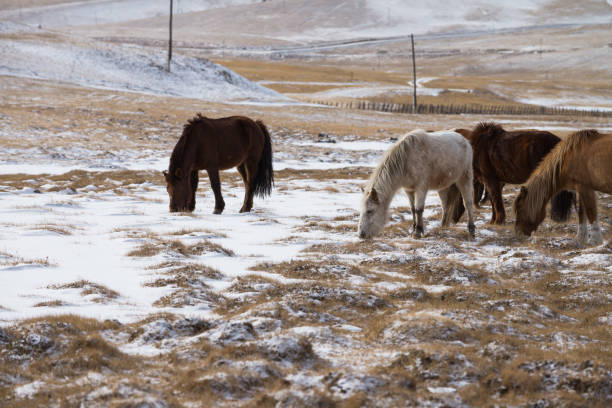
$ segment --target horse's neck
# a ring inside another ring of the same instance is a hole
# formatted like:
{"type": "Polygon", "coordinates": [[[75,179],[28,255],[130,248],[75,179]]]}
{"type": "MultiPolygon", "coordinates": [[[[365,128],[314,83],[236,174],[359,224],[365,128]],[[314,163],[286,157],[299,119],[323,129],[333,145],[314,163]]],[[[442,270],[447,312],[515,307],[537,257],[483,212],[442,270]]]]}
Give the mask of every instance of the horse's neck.
{"type": "Polygon", "coordinates": [[[177,150],[175,155],[174,152],[172,156],[174,168],[181,168],[185,171],[189,171],[193,164],[195,156],[193,150],[190,144],[192,137],[189,131],[181,136],[181,139],[176,147],[177,150]]]}
{"type": "MultiPolygon", "coordinates": [[[[397,162],[394,166],[399,168],[392,169],[388,162],[383,164],[383,165],[388,167],[380,171],[371,186],[376,189],[382,202],[388,206],[396,193],[402,186],[402,182],[405,177],[403,162],[399,167],[397,162]]],[[[388,156],[387,161],[394,159],[389,157],[388,156]]]]}
{"type": "Polygon", "coordinates": [[[548,202],[554,194],[560,190],[559,185],[551,177],[551,173],[538,173],[535,177],[528,185],[528,195],[527,197],[530,213],[535,213],[540,211],[548,202]]]}

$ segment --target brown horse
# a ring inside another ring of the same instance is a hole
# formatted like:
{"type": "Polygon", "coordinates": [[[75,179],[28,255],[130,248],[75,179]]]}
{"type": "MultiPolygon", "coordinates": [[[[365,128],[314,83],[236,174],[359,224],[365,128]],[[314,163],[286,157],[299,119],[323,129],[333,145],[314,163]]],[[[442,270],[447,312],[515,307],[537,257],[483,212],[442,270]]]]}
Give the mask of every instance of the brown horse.
{"type": "Polygon", "coordinates": [[[587,228],[585,215],[591,225],[591,242],[595,244],[602,243],[603,239],[597,217],[597,203],[594,191],[600,191],[605,193],[612,194],[612,134],[601,134],[595,130],[583,130],[573,134],[557,145],[539,165],[520,192],[514,203],[513,207],[516,214],[515,231],[520,235],[531,235],[537,228],[544,218],[546,204],[552,195],[563,189],[575,189],[579,194],[579,225],[577,239],[582,243],[587,242],[587,228]]]}
{"type": "MultiPolygon", "coordinates": [[[[498,124],[487,122],[477,124],[467,139],[472,143],[474,179],[484,184],[489,195],[492,205],[492,215],[490,223],[495,224],[503,224],[505,220],[505,213],[502,192],[503,184],[521,184],[525,182],[541,160],[562,139],[547,131],[528,130],[506,131],[498,124]]],[[[568,192],[563,192],[553,199],[551,211],[551,217],[556,221],[563,221],[568,220],[575,194],[568,192]]]]}
{"type": "Polygon", "coordinates": [[[182,134],[171,155],[168,172],[164,171],[170,202],[169,207],[171,212],[184,211],[194,211],[199,170],[206,170],[208,174],[215,198],[214,214],[222,214],[225,204],[221,193],[219,171],[237,167],[245,186],[245,198],[240,212],[249,212],[253,204],[253,194],[264,197],[270,194],[273,182],[272,154],[271,139],[266,126],[260,121],[254,121],[246,117],[238,116],[216,119],[211,119],[198,114],[185,125],[182,134]]]}
{"type": "MultiPolygon", "coordinates": [[[[473,184],[473,203],[476,208],[480,208],[481,203],[489,197],[485,190],[484,185],[475,178],[474,177],[473,184]],[[483,198],[483,193],[486,195],[483,198]]],[[[471,144],[471,131],[467,129],[459,128],[454,130],[456,132],[460,134],[466,138],[471,144]]],[[[462,214],[464,210],[460,210],[460,215],[458,212],[458,217],[462,214]]]]}

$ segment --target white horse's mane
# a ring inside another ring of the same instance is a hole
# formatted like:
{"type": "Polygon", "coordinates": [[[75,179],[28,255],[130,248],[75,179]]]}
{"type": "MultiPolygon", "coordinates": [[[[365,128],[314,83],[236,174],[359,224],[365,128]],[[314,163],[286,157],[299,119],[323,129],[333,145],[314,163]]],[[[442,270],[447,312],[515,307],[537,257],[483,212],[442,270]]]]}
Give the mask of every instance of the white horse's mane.
{"type": "Polygon", "coordinates": [[[383,201],[390,197],[397,189],[398,185],[398,181],[405,172],[406,161],[414,149],[414,144],[423,138],[427,137],[427,133],[421,129],[417,129],[408,133],[385,153],[378,166],[373,173],[366,188],[367,193],[374,189],[383,201]]]}

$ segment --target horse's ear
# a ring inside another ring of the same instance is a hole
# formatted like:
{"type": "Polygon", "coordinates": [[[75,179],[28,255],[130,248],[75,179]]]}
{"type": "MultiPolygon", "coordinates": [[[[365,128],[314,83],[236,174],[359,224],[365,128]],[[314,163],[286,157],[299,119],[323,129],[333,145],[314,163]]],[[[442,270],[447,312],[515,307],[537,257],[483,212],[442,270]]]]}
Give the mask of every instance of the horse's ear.
{"type": "Polygon", "coordinates": [[[369,199],[374,202],[378,203],[379,201],[378,195],[375,189],[373,188],[370,193],[369,195],[369,199]]]}
{"type": "Polygon", "coordinates": [[[165,179],[167,180],[169,179],[169,175],[167,171],[165,170],[164,169],[163,174],[165,179]]]}
{"type": "Polygon", "coordinates": [[[360,189],[362,192],[362,193],[365,192],[364,186],[362,185],[361,184],[360,189]]]}
{"type": "Polygon", "coordinates": [[[184,175],[184,174],[181,168],[177,168],[175,172],[175,177],[179,179],[182,179],[184,175]]]}

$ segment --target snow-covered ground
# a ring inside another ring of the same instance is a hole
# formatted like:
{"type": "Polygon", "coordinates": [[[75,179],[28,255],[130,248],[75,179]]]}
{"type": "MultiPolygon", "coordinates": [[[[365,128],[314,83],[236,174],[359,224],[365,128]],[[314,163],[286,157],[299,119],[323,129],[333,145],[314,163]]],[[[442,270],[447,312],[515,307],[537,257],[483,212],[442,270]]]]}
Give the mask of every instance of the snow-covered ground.
{"type": "MultiPolygon", "coordinates": [[[[30,7],[22,7],[15,9],[0,11],[0,20],[14,21],[33,26],[41,26],[45,28],[53,28],[78,25],[100,24],[169,15],[169,0],[90,0],[88,1],[66,2],[51,5],[30,7]]],[[[257,0],[176,0],[174,6],[174,13],[179,14],[241,4],[253,3],[257,0]]]]}
{"type": "MultiPolygon", "coordinates": [[[[206,59],[190,57],[178,54],[174,55],[170,72],[166,71],[167,54],[159,50],[135,46],[115,45],[63,36],[48,39],[43,36],[31,38],[14,39],[9,36],[0,38],[0,53],[3,57],[0,67],[0,75],[6,75],[57,81],[90,87],[164,95],[215,101],[252,100],[260,102],[271,101],[288,101],[286,97],[264,87],[256,84],[233,72],[206,59]]],[[[22,27],[0,22],[0,26],[6,34],[17,31],[22,27]]]]}
{"type": "MultiPolygon", "coordinates": [[[[340,0],[275,0],[264,2],[252,0],[176,0],[175,13],[186,16],[180,23],[194,24],[199,20],[198,29],[208,32],[220,31],[227,36],[232,32],[242,34],[235,28],[242,27],[245,33],[260,35],[292,42],[340,40],[359,38],[374,38],[438,32],[465,32],[551,24],[606,24],[612,21],[612,7],[604,0],[587,2],[569,12],[573,4],[569,2],[544,0],[498,1],[490,0],[466,1],[452,0],[420,2],[396,0],[367,0],[356,2],[340,0]],[[274,21],[270,28],[260,21],[274,21]],[[201,20],[209,20],[202,28],[201,20]]],[[[129,22],[154,18],[156,29],[167,26],[161,18],[169,13],[168,2],[162,0],[146,1],[142,0],[108,1],[98,0],[94,1],[61,3],[56,5],[4,11],[0,11],[0,20],[10,20],[36,26],[63,28],[82,26],[102,25],[110,23],[128,23],[135,27],[150,26],[146,21],[134,23],[129,22]]]]}
{"type": "MultiPolygon", "coordinates": [[[[476,210],[476,240],[467,240],[466,220],[442,229],[440,201],[434,191],[427,195],[424,238],[414,240],[408,200],[401,191],[391,203],[390,218],[382,234],[370,241],[359,240],[356,232],[363,184],[393,140],[413,127],[434,128],[468,127],[483,119],[496,120],[508,128],[538,128],[569,133],[585,126],[612,131],[609,118],[432,116],[402,115],[298,105],[261,85],[308,83],[276,77],[256,84],[208,60],[176,53],[172,73],[165,73],[165,52],[149,47],[91,40],[118,27],[156,30],[166,22],[162,2],[91,0],[27,10],[2,11],[12,22],[0,22],[0,140],[4,144],[0,157],[0,404],[4,407],[62,405],[86,406],[132,405],[156,407],[218,405],[332,406],[345,404],[380,406],[562,405],[566,402],[595,406],[610,399],[611,250],[610,241],[611,196],[599,194],[599,215],[606,241],[603,245],[582,247],[574,241],[576,215],[567,225],[546,221],[529,241],[514,238],[510,205],[518,188],[504,187],[508,224],[489,226],[490,204],[476,210]],[[239,215],[244,189],[235,169],[222,173],[222,189],[226,205],[223,215],[213,215],[214,200],[206,175],[201,173],[195,213],[171,215],[162,173],[184,121],[198,110],[219,117],[237,113],[265,119],[273,135],[275,184],[271,198],[255,198],[253,212],[239,215]]],[[[562,10],[566,1],[489,1],[412,3],[397,1],[183,1],[174,2],[201,37],[201,17],[220,16],[205,27],[213,32],[218,27],[261,39],[308,41],[407,34],[411,32],[487,30],[509,26],[610,21],[605,2],[590,1],[573,14],[562,10]],[[260,20],[238,16],[238,11],[255,10],[269,22],[259,32],[260,20]]],[[[329,82],[310,81],[311,85],[335,86],[320,97],[368,97],[388,92],[410,92],[410,83],[391,88],[375,79],[346,83],[340,75],[329,82]]],[[[420,95],[435,95],[442,90],[426,87],[431,78],[420,78],[420,95]]],[[[494,52],[497,67],[507,63],[494,52]]],[[[357,63],[354,54],[341,64],[357,63]]]]}

